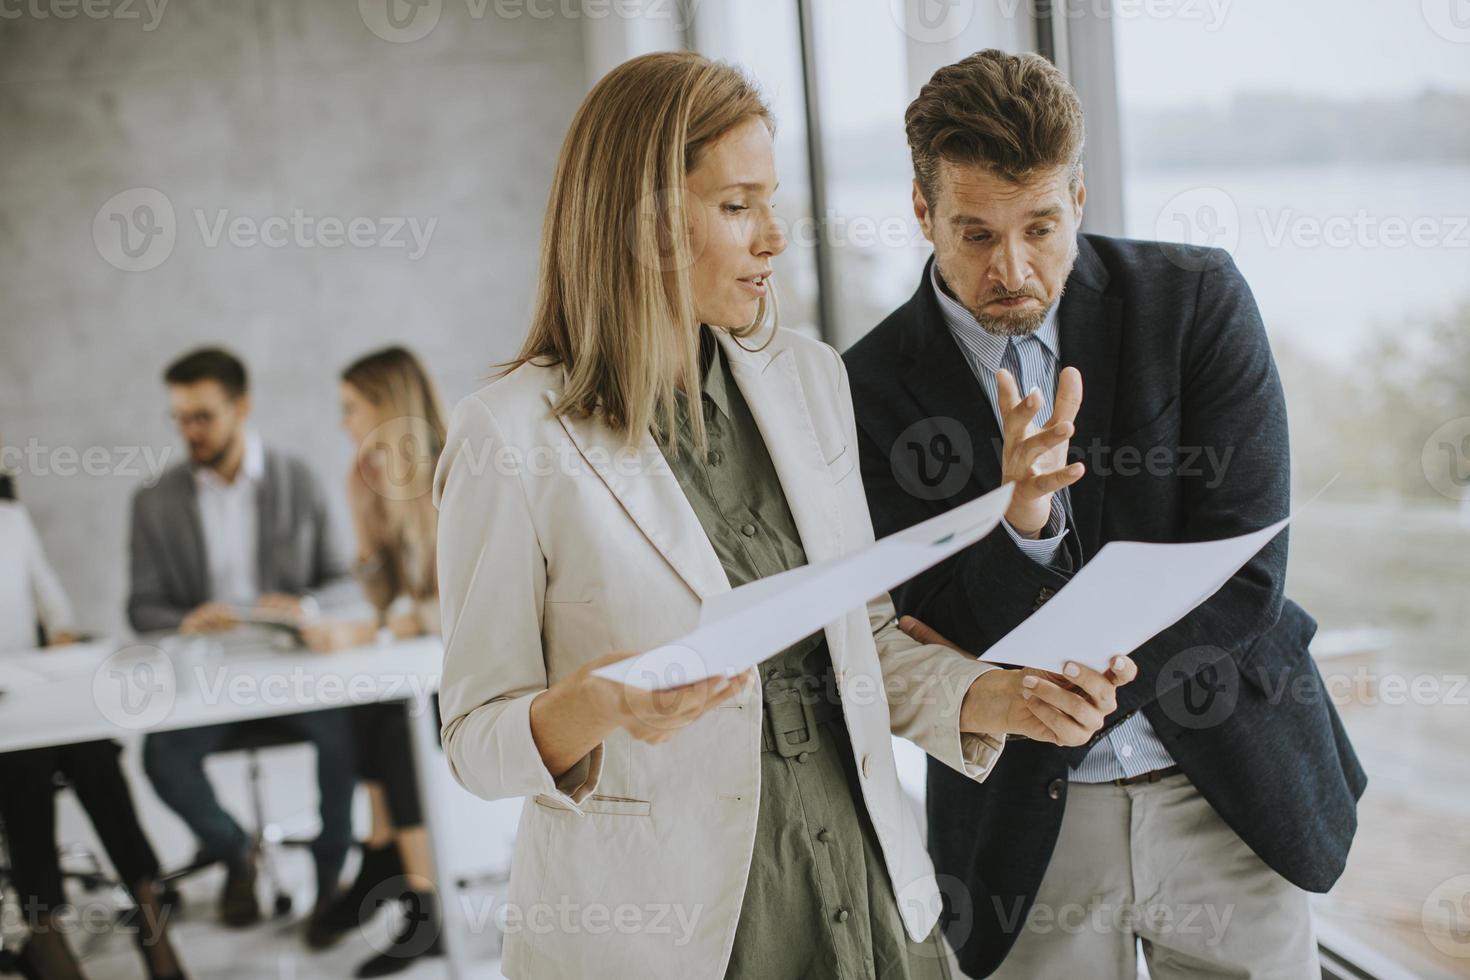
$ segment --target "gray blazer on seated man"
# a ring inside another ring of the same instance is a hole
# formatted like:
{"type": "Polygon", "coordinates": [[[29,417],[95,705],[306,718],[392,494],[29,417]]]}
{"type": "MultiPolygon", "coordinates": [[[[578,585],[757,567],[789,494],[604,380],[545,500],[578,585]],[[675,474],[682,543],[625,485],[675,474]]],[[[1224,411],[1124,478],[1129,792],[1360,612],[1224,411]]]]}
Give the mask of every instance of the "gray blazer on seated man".
{"type": "MultiPolygon", "coordinates": [[[[134,498],[131,533],[129,620],[138,632],[170,630],[193,635],[232,628],[239,608],[267,608],[281,614],[300,616],[302,598],[336,584],[354,588],[333,543],[324,495],[304,462],[266,448],[246,425],[251,407],[244,364],[226,351],[205,348],[182,357],[165,371],[173,417],[188,448],[189,461],[167,470],[156,485],[139,489],[134,498]]],[[[255,892],[255,862],[249,836],[219,804],[203,768],[204,757],[225,746],[249,721],[150,734],[145,742],[144,767],[159,796],[186,822],[200,840],[202,855],[225,862],[230,869],[221,899],[221,916],[227,925],[249,925],[261,916],[255,892]]],[[[351,840],[350,808],[355,781],[350,724],[346,708],[303,712],[271,720],[273,726],[315,743],[323,831],[313,845],[318,885],[317,908],[307,935],[314,942],[322,935],[315,922],[334,894],[351,840]]]]}
{"type": "Polygon", "coordinates": [[[200,484],[213,478],[213,471],[187,463],[167,469],[155,485],[138,489],[133,502],[130,545],[131,586],[128,601],[128,621],[137,632],[176,631],[189,614],[212,600],[248,606],[264,595],[308,596],[351,585],[350,572],[337,549],[318,481],[302,460],[263,447],[254,433],[246,433],[245,476],[251,482],[254,501],[253,541],[254,587],[229,596],[214,590],[211,573],[223,556],[211,556],[199,498],[213,490],[200,484]]]}

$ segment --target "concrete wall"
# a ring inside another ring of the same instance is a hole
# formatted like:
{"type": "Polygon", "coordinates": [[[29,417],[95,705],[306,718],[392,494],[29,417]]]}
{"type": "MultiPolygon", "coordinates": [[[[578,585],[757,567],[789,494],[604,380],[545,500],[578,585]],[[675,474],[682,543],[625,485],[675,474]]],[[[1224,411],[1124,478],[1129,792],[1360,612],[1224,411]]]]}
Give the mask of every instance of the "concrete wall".
{"type": "Polygon", "coordinates": [[[560,138],[585,88],[583,23],[568,17],[533,18],[519,6],[433,0],[405,27],[393,27],[375,0],[171,0],[160,9],[116,0],[91,0],[87,12],[56,0],[7,5],[0,34],[0,445],[86,628],[122,630],[130,492],[164,451],[180,459],[159,374],[170,358],[197,343],[224,342],[241,354],[253,372],[257,426],[269,444],[307,456],[337,498],[350,449],[337,424],[336,374],[355,355],[388,342],[405,342],[423,355],[451,402],[472,391],[494,362],[513,353],[525,331],[545,192],[560,138]],[[353,218],[366,245],[340,244],[353,218]],[[123,250],[119,222],[128,225],[134,257],[123,250]],[[252,241],[252,228],[282,245],[252,241]]]}

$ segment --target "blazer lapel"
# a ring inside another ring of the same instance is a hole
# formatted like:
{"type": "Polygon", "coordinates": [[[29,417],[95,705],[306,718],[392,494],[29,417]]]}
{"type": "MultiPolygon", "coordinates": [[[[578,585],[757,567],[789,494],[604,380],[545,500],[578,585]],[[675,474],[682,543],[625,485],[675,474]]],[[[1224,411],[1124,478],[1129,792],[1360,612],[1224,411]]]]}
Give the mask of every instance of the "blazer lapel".
{"type": "Polygon", "coordinates": [[[830,498],[833,484],[790,348],[783,347],[775,351],[749,352],[724,330],[715,332],[726,353],[733,375],[753,415],[779,477],[810,564],[839,555],[841,542],[839,517],[830,498]]]}
{"type": "Polygon", "coordinates": [[[197,596],[196,605],[213,598],[196,484],[192,468],[186,467],[181,474],[180,486],[182,514],[183,518],[175,544],[181,553],[180,568],[184,570],[182,580],[186,593],[197,596]]]}
{"type": "Polygon", "coordinates": [[[1078,257],[1058,311],[1061,365],[1077,367],[1083,377],[1083,399],[1070,449],[1070,458],[1087,463],[1087,472],[1070,490],[1073,514],[1085,558],[1097,552],[1106,485],[1105,476],[1093,470],[1100,450],[1109,444],[1116,391],[1121,330],[1122,300],[1104,293],[1109,276],[1087,240],[1079,236],[1078,257]]]}
{"type": "MultiPolygon", "coordinates": [[[[630,448],[623,437],[598,419],[577,419],[558,414],[558,420],[589,466],[596,472],[643,534],[701,599],[730,589],[729,581],[708,537],[651,434],[645,431],[640,441],[630,448]],[[627,465],[634,452],[636,465],[627,465]]],[[[550,388],[543,393],[548,403],[554,406],[560,392],[550,388]]]]}
{"type": "Polygon", "coordinates": [[[277,488],[277,470],[275,457],[268,451],[265,455],[263,474],[256,487],[257,539],[256,567],[257,571],[257,593],[264,594],[278,590],[274,552],[273,516],[276,512],[277,488]]]}
{"type": "MultiPolygon", "coordinates": [[[[1002,434],[989,401],[969,363],[945,325],[930,283],[930,272],[927,264],[918,290],[908,303],[917,328],[905,333],[902,341],[910,357],[902,382],[931,419],[952,419],[959,423],[956,435],[961,431],[972,441],[968,449],[962,445],[951,447],[971,470],[971,478],[956,504],[1000,486],[1002,434]]],[[[942,466],[944,461],[932,457],[952,451],[950,447],[921,442],[914,450],[921,455],[920,466],[929,467],[942,466]]],[[[945,432],[947,426],[935,431],[945,432]]]]}
{"type": "MultiPolygon", "coordinates": [[[[734,379],[751,410],[780,480],[810,564],[839,555],[842,547],[840,517],[832,492],[832,482],[790,348],[750,352],[723,330],[713,331],[726,353],[734,379]]],[[[624,438],[597,419],[576,419],[560,414],[558,420],[590,467],[598,474],[645,536],[701,599],[730,590],[729,582],[708,537],[650,433],[645,433],[634,449],[625,448],[624,438]],[[633,468],[618,464],[636,451],[641,465],[633,468]]],[[[837,623],[833,646],[833,657],[840,656],[842,623],[837,623]]],[[[554,406],[559,392],[548,389],[543,396],[554,406]]]]}
{"type": "MultiPolygon", "coordinates": [[[[810,565],[837,556],[842,552],[841,515],[833,484],[791,348],[782,344],[779,334],[767,350],[749,350],[726,331],[713,331],[724,350],[736,382],[751,411],[773,463],[810,565]]],[[[834,661],[840,658],[843,647],[845,623],[841,620],[831,624],[830,647],[834,661]]],[[[837,398],[835,391],[815,393],[817,397],[837,398]]]]}

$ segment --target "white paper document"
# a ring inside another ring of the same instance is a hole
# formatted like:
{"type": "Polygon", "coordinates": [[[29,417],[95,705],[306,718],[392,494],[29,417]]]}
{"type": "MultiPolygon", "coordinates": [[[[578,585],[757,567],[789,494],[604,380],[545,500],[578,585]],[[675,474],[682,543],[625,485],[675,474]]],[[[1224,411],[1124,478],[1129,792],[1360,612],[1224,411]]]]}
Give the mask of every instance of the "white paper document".
{"type": "Polygon", "coordinates": [[[1104,671],[1113,655],[1130,653],[1214,595],[1232,576],[1289,523],[1289,517],[1260,530],[1230,539],[1193,543],[1110,542],[1063,587],[1038,610],[982,655],[984,661],[1060,672],[1067,660],[1104,671]]]}
{"type": "Polygon", "coordinates": [[[738,674],[802,639],[984,537],[996,528],[1010,502],[1013,486],[1008,484],[976,500],[842,556],[761,579],[705,600],[697,629],[661,647],[599,669],[597,675],[644,689],[656,690],[690,683],[710,676],[738,674]]]}

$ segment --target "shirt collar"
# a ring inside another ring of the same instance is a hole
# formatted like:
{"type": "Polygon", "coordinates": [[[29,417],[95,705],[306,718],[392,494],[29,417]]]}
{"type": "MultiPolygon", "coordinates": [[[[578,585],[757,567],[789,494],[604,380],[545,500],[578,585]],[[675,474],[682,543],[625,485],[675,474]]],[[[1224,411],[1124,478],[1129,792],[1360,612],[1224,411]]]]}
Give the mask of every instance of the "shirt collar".
{"type": "MultiPolygon", "coordinates": [[[[937,298],[945,324],[952,333],[966,337],[988,369],[994,371],[1002,367],[1008,339],[989,332],[976,320],[975,316],[944,289],[936,262],[930,266],[931,286],[937,298]]],[[[1059,358],[1059,331],[1057,321],[1057,308],[1060,303],[1054,303],[1048,311],[1040,328],[1031,336],[1040,342],[1055,360],[1059,358]]],[[[1016,338],[1018,344],[1028,338],[1016,338]]]]}
{"type": "MultiPolygon", "coordinates": [[[[242,479],[252,483],[257,482],[263,478],[265,467],[263,443],[257,433],[251,429],[247,429],[244,436],[245,444],[241,467],[236,479],[236,484],[242,479]]],[[[225,484],[222,478],[211,467],[199,466],[194,469],[195,480],[199,483],[208,483],[218,487],[228,487],[234,484],[225,484]]]]}
{"type": "Polygon", "coordinates": [[[728,365],[723,350],[709,327],[701,327],[701,357],[705,366],[702,381],[702,389],[711,399],[722,414],[727,418],[731,418],[729,387],[732,382],[728,365]]]}

